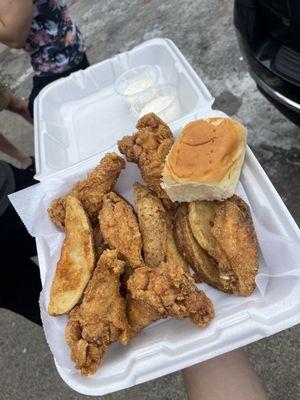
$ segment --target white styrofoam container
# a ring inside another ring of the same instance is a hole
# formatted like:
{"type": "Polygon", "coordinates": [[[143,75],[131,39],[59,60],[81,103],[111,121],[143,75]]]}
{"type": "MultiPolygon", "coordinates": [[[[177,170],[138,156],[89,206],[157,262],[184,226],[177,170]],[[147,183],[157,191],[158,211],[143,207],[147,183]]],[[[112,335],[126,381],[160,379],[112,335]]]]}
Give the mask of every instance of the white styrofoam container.
{"type": "Polygon", "coordinates": [[[128,111],[128,107],[120,96],[115,91],[113,85],[116,79],[128,69],[143,64],[155,65],[159,68],[160,76],[159,83],[171,83],[177,86],[183,114],[181,118],[173,122],[172,127],[182,123],[184,119],[192,119],[196,113],[210,108],[214,100],[203,83],[197,76],[182,54],[170,40],[156,39],[145,42],[132,50],[121,54],[92,66],[85,70],[74,73],[70,77],[58,80],[42,90],[35,102],[34,107],[36,179],[41,181],[59,171],[75,164],[91,156],[110,149],[115,146],[118,139],[133,132],[137,119],[128,111]]]}
{"type": "MultiPolygon", "coordinates": [[[[127,68],[140,64],[157,64],[165,81],[171,81],[183,86],[181,97],[182,104],[186,101],[185,112],[181,119],[170,124],[176,137],[181,127],[191,120],[201,117],[224,115],[220,112],[211,110],[213,99],[200,79],[173,43],[163,39],[156,39],[147,42],[126,53],[117,56],[53,84],[42,92],[35,104],[37,179],[46,180],[55,176],[71,177],[83,175],[97,164],[102,155],[108,150],[115,151],[117,139],[128,133],[132,133],[136,122],[113,92],[112,85],[115,78],[127,68]]],[[[110,349],[100,370],[94,376],[82,377],[57,365],[58,371],[64,381],[75,390],[81,393],[91,395],[102,395],[159,377],[242,346],[290,327],[300,322],[300,278],[286,277],[283,285],[281,280],[276,278],[270,279],[265,297],[259,302],[251,300],[251,295],[247,302],[217,316],[210,326],[201,330],[183,321],[167,320],[147,328],[125,348],[115,343],[110,349]]],[[[299,229],[266,175],[248,147],[241,176],[241,180],[254,213],[266,221],[270,230],[283,236],[291,238],[300,244],[299,229]]],[[[50,264],[51,257],[46,239],[41,237],[36,240],[42,280],[44,282],[46,271],[50,264]]]]}

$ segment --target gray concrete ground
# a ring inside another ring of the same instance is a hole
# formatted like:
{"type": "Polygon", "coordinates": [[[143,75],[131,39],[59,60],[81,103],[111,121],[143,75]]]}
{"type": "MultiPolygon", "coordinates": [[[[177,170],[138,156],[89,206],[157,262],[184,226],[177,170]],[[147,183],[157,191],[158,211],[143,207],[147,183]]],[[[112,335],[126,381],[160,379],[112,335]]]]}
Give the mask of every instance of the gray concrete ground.
{"type": "MultiPolygon", "coordinates": [[[[259,94],[240,57],[232,23],[232,0],[147,1],[135,0],[118,1],[72,0],[69,4],[86,39],[89,59],[94,63],[130,48],[145,40],[155,37],[167,37],[173,40],[182,51],[202,78],[216,98],[216,106],[245,123],[249,132],[249,143],[299,225],[300,219],[299,203],[300,199],[300,130],[289,122],[259,94]]],[[[0,310],[0,400],[25,399],[81,399],[85,398],[71,390],[62,382],[55,369],[50,352],[45,342],[42,330],[11,312],[0,310]]],[[[245,348],[272,400],[297,400],[300,396],[300,374],[299,370],[300,352],[300,327],[295,327],[245,348]]],[[[183,399],[185,395],[181,374],[177,373],[103,398],[108,399],[183,399]]],[[[21,51],[7,49],[2,46],[0,50],[0,80],[5,79],[20,96],[28,96],[31,85],[31,70],[27,59],[21,51]]],[[[26,152],[33,153],[33,141],[32,128],[14,115],[4,112],[0,115],[0,131],[4,133],[26,152]]]]}

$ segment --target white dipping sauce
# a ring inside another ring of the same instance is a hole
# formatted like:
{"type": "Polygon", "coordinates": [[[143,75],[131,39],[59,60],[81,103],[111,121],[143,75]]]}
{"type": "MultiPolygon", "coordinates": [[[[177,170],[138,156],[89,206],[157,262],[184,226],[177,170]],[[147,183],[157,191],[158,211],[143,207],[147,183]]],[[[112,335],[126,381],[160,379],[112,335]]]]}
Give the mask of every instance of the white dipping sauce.
{"type": "Polygon", "coordinates": [[[136,94],[143,91],[152,86],[153,82],[151,79],[145,79],[143,80],[139,80],[129,85],[124,91],[124,95],[128,96],[136,94]]]}
{"type": "Polygon", "coordinates": [[[140,116],[153,112],[159,116],[164,120],[168,122],[172,121],[180,117],[181,112],[179,103],[177,97],[173,96],[163,95],[157,97],[153,99],[144,106],[140,114],[140,116]]]}
{"type": "Polygon", "coordinates": [[[143,115],[148,113],[151,112],[158,113],[165,109],[166,108],[173,102],[174,98],[173,96],[161,96],[157,97],[152,100],[144,106],[141,112],[143,115]]]}

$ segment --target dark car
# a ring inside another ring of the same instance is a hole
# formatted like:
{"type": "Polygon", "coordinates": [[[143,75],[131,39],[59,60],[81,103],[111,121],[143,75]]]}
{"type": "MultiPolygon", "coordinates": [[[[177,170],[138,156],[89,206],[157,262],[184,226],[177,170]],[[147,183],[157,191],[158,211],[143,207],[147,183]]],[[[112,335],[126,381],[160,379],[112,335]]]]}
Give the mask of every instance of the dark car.
{"type": "Polygon", "coordinates": [[[250,73],[262,94],[280,110],[285,116],[298,125],[300,125],[300,0],[235,0],[234,13],[234,22],[241,51],[248,65],[250,73]]]}

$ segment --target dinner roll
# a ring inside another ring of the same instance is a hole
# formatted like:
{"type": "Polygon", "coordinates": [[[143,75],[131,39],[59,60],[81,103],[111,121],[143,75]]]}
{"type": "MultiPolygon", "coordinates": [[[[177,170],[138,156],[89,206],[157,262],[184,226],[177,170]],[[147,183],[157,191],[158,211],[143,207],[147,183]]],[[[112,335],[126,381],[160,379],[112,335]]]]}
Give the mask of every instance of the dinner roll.
{"type": "Polygon", "coordinates": [[[175,143],[167,156],[163,172],[163,180],[161,185],[166,191],[172,201],[187,202],[198,200],[223,200],[229,198],[234,194],[241,170],[245,155],[246,147],[246,129],[242,124],[229,118],[222,118],[218,117],[193,121],[184,127],[179,138],[175,143]]]}

